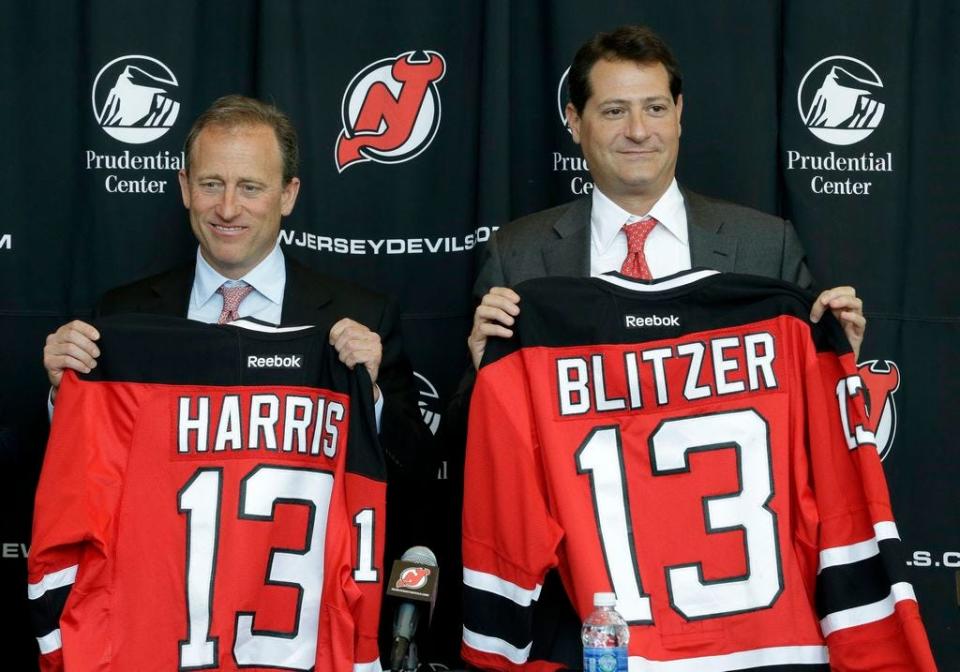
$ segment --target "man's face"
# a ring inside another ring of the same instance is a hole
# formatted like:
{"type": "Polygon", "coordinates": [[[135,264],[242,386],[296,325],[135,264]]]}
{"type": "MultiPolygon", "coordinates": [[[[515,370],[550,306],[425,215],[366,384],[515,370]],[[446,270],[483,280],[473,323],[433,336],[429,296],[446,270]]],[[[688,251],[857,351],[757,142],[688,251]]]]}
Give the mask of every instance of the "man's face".
{"type": "Polygon", "coordinates": [[[281,219],[292,211],[299,189],[299,179],[293,178],[285,187],[282,183],[282,161],[279,145],[273,130],[267,125],[244,125],[233,127],[211,125],[204,128],[197,137],[192,148],[189,176],[182,170],[179,177],[184,205],[188,209],[192,229],[199,243],[202,255],[210,265],[224,276],[235,279],[241,277],[266,257],[274,247],[279,232],[281,219]]]}
{"type": "Polygon", "coordinates": [[[681,131],[682,95],[674,102],[669,89],[669,76],[662,63],[641,64],[631,61],[596,61],[589,74],[591,94],[585,105],[581,116],[570,103],[565,110],[575,143],[579,143],[596,184],[602,192],[627,210],[626,204],[644,204],[647,209],[665,192],[674,177],[681,131]]]}

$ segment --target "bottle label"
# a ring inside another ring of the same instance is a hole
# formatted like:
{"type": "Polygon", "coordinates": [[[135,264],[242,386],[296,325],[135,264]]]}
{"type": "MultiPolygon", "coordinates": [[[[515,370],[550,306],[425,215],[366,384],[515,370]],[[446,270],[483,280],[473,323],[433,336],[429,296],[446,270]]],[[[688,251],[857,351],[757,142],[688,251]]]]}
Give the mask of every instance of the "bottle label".
{"type": "Polygon", "coordinates": [[[596,648],[584,647],[584,672],[628,672],[628,667],[627,651],[625,647],[607,648],[596,648]]]}

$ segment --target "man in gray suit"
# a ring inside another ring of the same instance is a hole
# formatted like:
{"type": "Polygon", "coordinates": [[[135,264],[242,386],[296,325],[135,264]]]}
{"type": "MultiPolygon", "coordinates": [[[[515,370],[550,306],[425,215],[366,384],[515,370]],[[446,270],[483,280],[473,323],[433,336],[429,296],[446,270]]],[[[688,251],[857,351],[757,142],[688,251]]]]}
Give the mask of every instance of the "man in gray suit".
{"type": "MultiPolygon", "coordinates": [[[[620,271],[629,250],[624,225],[652,217],[651,227],[642,246],[652,279],[695,267],[781,278],[807,288],[813,284],[802,247],[791,222],[744,207],[703,197],[679,186],[675,178],[683,105],[681,72],[669,48],[652,30],[642,26],[623,26],[609,33],[597,34],[577,51],[568,78],[570,99],[565,112],[574,141],[580,145],[596,186],[591,197],[521,218],[498,231],[486,248],[474,292],[480,299],[468,343],[475,368],[479,366],[488,337],[510,337],[520,298],[508,287],[528,278],[547,276],[595,276],[611,271],[620,271]]],[[[862,304],[852,287],[838,287],[822,291],[813,305],[810,318],[816,322],[828,308],[841,322],[854,351],[858,355],[865,327],[862,304]]]]}
{"type": "MultiPolygon", "coordinates": [[[[644,277],[659,278],[697,266],[778,278],[809,288],[813,283],[797,233],[789,222],[742,206],[703,197],[679,186],[675,178],[683,102],[679,69],[667,45],[654,32],[643,26],[626,26],[595,36],[578,50],[568,76],[570,100],[565,112],[574,141],[580,144],[596,187],[590,197],[521,218],[502,228],[488,243],[474,291],[481,298],[468,343],[475,369],[479,367],[488,337],[512,337],[511,327],[520,311],[519,296],[508,287],[530,278],[549,276],[595,276],[621,269],[630,249],[623,225],[654,218],[642,244],[644,277]]],[[[579,620],[568,603],[554,572],[546,579],[533,622],[535,656],[579,669],[581,659],[579,620]]],[[[812,307],[811,319],[816,322],[829,308],[840,320],[856,354],[859,350],[865,327],[861,301],[852,287],[838,287],[821,292],[812,307]]],[[[449,407],[447,419],[457,418],[460,424],[447,430],[465,436],[472,377],[467,375],[449,407]]]]}

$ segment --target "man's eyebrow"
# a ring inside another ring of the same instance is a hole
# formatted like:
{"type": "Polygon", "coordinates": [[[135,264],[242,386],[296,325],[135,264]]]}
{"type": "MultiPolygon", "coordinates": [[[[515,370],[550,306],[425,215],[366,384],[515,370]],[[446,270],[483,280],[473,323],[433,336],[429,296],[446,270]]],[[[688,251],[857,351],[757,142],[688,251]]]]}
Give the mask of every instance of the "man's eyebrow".
{"type": "MultiPolygon", "coordinates": [[[[223,182],[227,181],[218,173],[204,173],[195,175],[197,180],[217,180],[223,182]]],[[[265,185],[268,183],[259,178],[253,177],[242,177],[237,178],[237,183],[253,183],[261,185],[265,185]]]]}
{"type": "MultiPolygon", "coordinates": [[[[670,101],[673,99],[669,96],[663,95],[646,96],[638,101],[642,103],[647,104],[655,102],[670,101]]],[[[618,98],[611,98],[599,102],[598,105],[609,105],[613,104],[622,105],[629,105],[634,99],[618,98]]]]}

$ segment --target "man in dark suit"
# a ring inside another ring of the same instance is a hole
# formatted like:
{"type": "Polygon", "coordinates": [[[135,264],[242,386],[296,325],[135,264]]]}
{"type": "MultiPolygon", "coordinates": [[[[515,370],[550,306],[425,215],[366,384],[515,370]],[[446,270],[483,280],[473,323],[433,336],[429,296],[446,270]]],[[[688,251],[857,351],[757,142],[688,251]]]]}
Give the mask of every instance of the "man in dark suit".
{"type": "MultiPolygon", "coordinates": [[[[574,141],[580,144],[596,186],[591,197],[524,217],[500,229],[487,246],[474,292],[480,298],[468,344],[475,367],[479,365],[488,337],[509,337],[514,318],[519,314],[518,296],[508,287],[528,278],[555,275],[587,277],[621,269],[629,252],[625,225],[646,220],[652,225],[641,244],[651,279],[695,267],[776,277],[809,288],[813,283],[798,236],[790,222],[741,206],[700,196],[679,186],[675,178],[683,102],[680,70],[668,46],[650,29],[640,26],[626,26],[595,36],[578,50],[568,76],[570,99],[565,112],[574,141]]],[[[861,301],[851,286],[823,290],[812,307],[811,319],[816,322],[828,308],[840,319],[854,351],[858,353],[865,327],[861,301]]]]}
{"type": "MultiPolygon", "coordinates": [[[[208,322],[223,322],[249,316],[280,325],[318,325],[329,329],[329,340],[347,366],[365,365],[373,382],[379,432],[393,473],[429,473],[432,460],[431,435],[420,415],[412,369],[402,349],[397,305],[376,293],[311,270],[284,254],[277,243],[281,221],[294,208],[300,185],[297,175],[299,159],[296,133],[288,117],[274,107],[243,96],[227,96],[214,102],[195,122],[185,142],[186,165],[179,175],[182,197],[199,246],[195,262],[106,292],[96,308],[97,315],[131,312],[173,315],[208,322]]],[[[54,402],[64,369],[86,372],[96,366],[98,333],[92,325],[76,319],[48,336],[43,358],[54,402]]]]}

